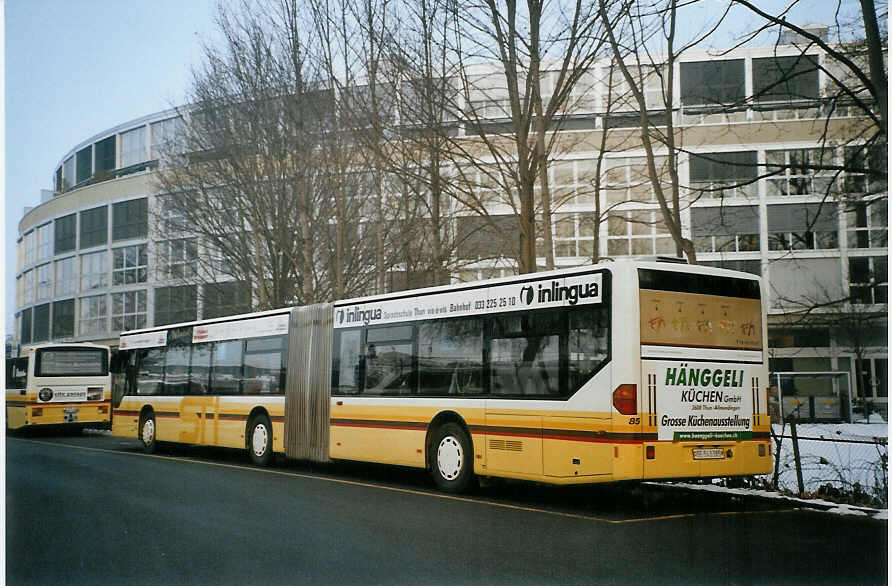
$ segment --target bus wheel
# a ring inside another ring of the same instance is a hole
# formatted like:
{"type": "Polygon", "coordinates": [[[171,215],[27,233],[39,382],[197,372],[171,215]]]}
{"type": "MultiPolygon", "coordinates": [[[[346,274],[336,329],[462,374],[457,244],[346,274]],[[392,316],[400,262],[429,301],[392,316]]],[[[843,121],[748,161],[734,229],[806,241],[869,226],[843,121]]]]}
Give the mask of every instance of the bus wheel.
{"type": "Polygon", "coordinates": [[[156,437],[157,431],[154,413],[149,413],[140,421],[139,433],[139,437],[142,443],[144,451],[147,453],[154,453],[157,446],[157,441],[156,437]]]}
{"type": "Polygon", "coordinates": [[[474,479],[473,468],[473,453],[470,439],[464,428],[455,422],[448,422],[438,428],[431,446],[431,473],[436,484],[441,490],[454,493],[466,492],[471,486],[474,479]]]}
{"type": "Polygon", "coordinates": [[[269,418],[265,415],[260,414],[252,418],[248,426],[248,432],[246,436],[247,442],[247,449],[252,462],[257,465],[266,466],[270,463],[272,456],[272,432],[269,418]]]}

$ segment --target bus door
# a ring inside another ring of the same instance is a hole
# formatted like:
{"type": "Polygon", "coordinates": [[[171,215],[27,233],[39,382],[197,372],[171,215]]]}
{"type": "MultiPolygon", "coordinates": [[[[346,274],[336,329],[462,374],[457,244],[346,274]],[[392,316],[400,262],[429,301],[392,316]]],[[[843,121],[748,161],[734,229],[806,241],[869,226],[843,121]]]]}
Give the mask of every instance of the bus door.
{"type": "Polygon", "coordinates": [[[543,472],[542,410],[534,407],[535,400],[548,398],[560,395],[560,358],[561,336],[555,324],[551,324],[548,319],[531,320],[526,316],[500,316],[493,320],[493,328],[489,342],[489,377],[492,399],[487,399],[486,414],[486,458],[488,471],[540,476],[543,472]]]}

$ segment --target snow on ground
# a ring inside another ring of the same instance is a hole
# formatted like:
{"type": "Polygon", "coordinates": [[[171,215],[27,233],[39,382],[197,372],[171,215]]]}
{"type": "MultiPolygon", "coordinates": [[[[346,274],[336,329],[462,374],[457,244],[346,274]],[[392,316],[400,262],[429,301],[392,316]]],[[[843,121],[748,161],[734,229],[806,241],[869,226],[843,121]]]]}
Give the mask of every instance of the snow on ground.
{"type": "MultiPolygon", "coordinates": [[[[855,424],[807,424],[797,425],[797,432],[804,488],[806,492],[814,493],[822,486],[827,485],[850,492],[859,490],[876,497],[886,491],[887,479],[888,427],[886,423],[855,424]]],[[[774,435],[783,436],[779,464],[778,487],[784,490],[797,494],[798,485],[790,425],[774,425],[774,435]]]]}
{"type": "MultiPolygon", "coordinates": [[[[887,501],[888,464],[887,455],[888,423],[871,421],[871,423],[835,424],[797,424],[797,432],[805,493],[814,494],[823,486],[825,494],[835,489],[848,495],[860,492],[887,501]]],[[[783,437],[780,458],[778,481],[779,492],[744,488],[730,488],[715,484],[711,485],[676,483],[690,489],[739,495],[782,499],[825,508],[830,513],[848,515],[868,515],[877,519],[888,519],[888,510],[854,506],[833,502],[820,497],[800,499],[788,496],[799,494],[790,426],[775,424],[774,435],[783,437]]],[[[773,479],[769,476],[765,476],[766,484],[773,479]]],[[[772,441],[772,451],[777,449],[772,441]]]]}

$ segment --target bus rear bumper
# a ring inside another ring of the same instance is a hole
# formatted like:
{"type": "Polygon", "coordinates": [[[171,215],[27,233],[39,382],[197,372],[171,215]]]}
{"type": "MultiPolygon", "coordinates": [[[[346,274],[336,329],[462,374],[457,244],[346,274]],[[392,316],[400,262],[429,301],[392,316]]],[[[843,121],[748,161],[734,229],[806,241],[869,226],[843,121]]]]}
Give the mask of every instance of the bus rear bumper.
{"type": "Polygon", "coordinates": [[[704,478],[769,474],[773,471],[770,439],[749,441],[700,443],[688,442],[648,442],[644,444],[645,457],[644,462],[643,479],[694,478],[704,478]]]}
{"type": "Polygon", "coordinates": [[[32,404],[22,407],[11,407],[7,409],[8,422],[9,429],[19,429],[24,427],[43,426],[73,426],[109,429],[111,422],[111,410],[109,402],[98,402],[94,403],[62,403],[32,404]]]}

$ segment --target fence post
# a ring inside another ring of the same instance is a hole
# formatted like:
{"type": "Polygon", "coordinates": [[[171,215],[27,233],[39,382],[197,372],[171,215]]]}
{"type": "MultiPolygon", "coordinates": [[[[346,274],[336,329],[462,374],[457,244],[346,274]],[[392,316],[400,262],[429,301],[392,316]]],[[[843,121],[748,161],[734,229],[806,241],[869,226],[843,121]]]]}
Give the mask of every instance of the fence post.
{"type": "Polygon", "coordinates": [[[791,417],[790,419],[791,427],[791,434],[794,457],[797,479],[799,495],[801,498],[804,493],[804,484],[802,475],[801,462],[798,443],[798,439],[796,427],[795,418],[791,417]]]}

